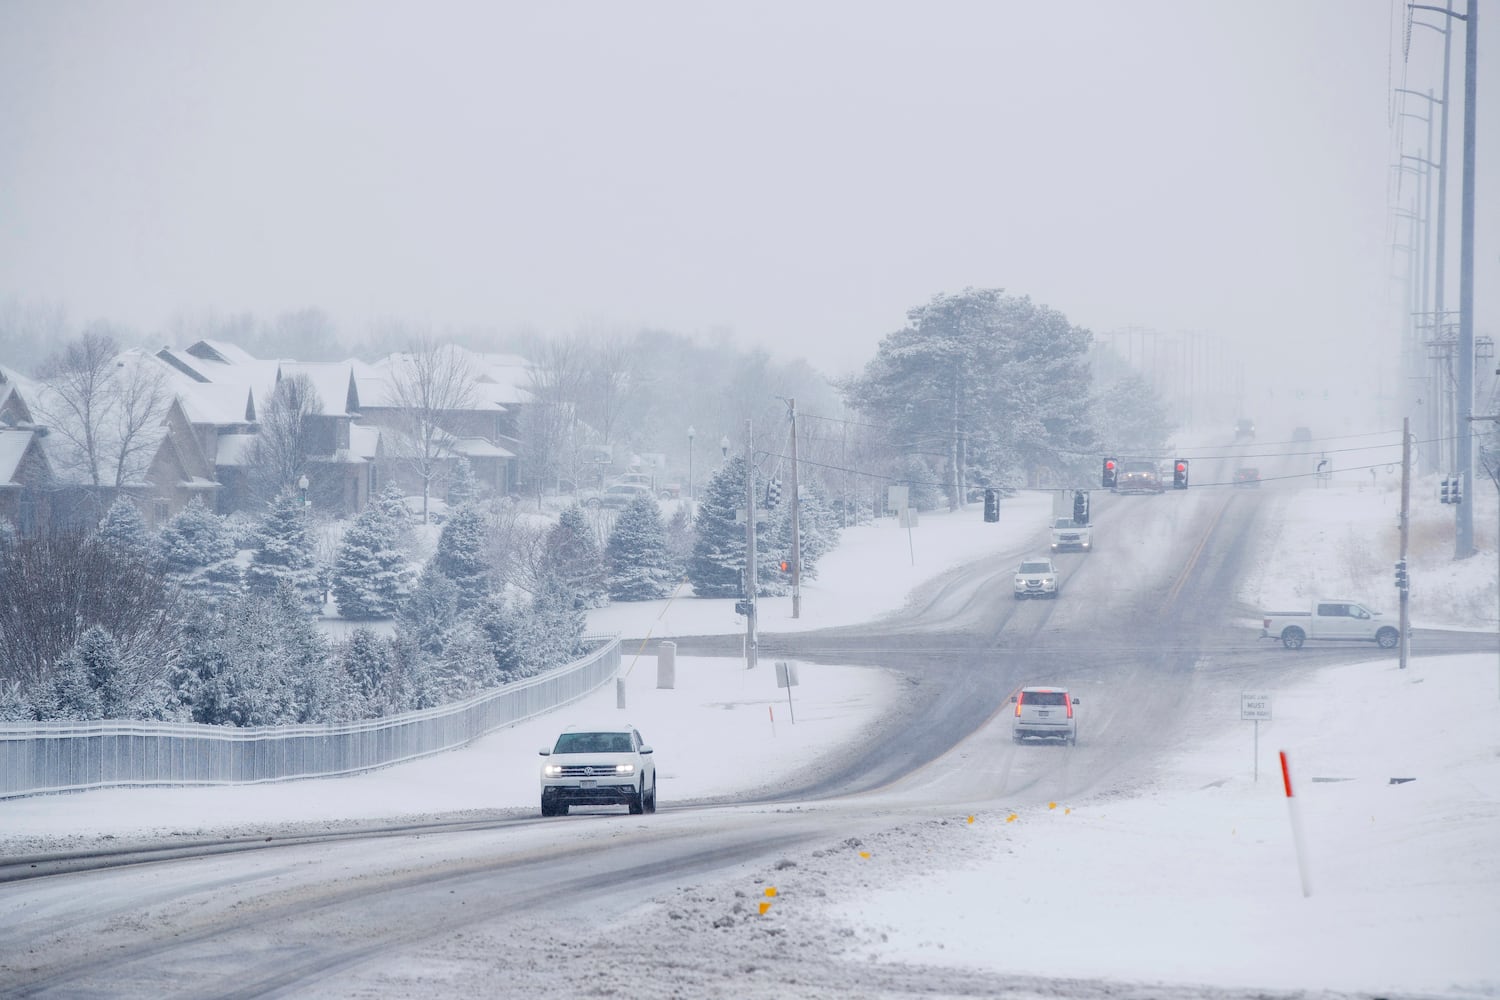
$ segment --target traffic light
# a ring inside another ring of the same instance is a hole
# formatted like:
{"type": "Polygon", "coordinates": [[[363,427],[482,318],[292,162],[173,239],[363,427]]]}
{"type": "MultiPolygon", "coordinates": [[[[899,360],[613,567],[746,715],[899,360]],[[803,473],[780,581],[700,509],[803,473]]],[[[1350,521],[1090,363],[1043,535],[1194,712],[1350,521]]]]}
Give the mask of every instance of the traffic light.
{"type": "Polygon", "coordinates": [[[1405,561],[1395,563],[1395,584],[1398,591],[1404,592],[1408,590],[1409,584],[1409,580],[1407,572],[1407,565],[1405,561]]]}
{"type": "Polygon", "coordinates": [[[1174,472],[1173,485],[1174,489],[1187,489],[1189,484],[1189,465],[1187,460],[1178,458],[1174,464],[1174,472]]]}
{"type": "Polygon", "coordinates": [[[1453,502],[1452,498],[1451,483],[1450,479],[1444,478],[1441,482],[1440,502],[1443,504],[1448,504],[1453,502]]]}
{"type": "Polygon", "coordinates": [[[1084,491],[1078,490],[1074,492],[1073,507],[1073,520],[1076,525],[1082,526],[1088,524],[1089,507],[1088,494],[1084,491]]]}
{"type": "Polygon", "coordinates": [[[1452,504],[1461,504],[1463,501],[1461,483],[1462,485],[1462,477],[1455,477],[1452,481],[1451,490],[1452,504]]]}
{"type": "Polygon", "coordinates": [[[781,493],[781,481],[778,479],[772,479],[768,481],[766,489],[766,506],[769,508],[774,508],[779,504],[781,493]]]}
{"type": "Polygon", "coordinates": [[[1101,484],[1103,488],[1112,489],[1116,486],[1117,461],[1114,457],[1104,459],[1101,480],[1101,484]]]}
{"type": "Polygon", "coordinates": [[[993,488],[986,488],[984,496],[984,522],[999,522],[999,498],[998,491],[993,488]]]}
{"type": "Polygon", "coordinates": [[[734,607],[736,615],[747,617],[751,614],[752,606],[750,600],[737,600],[734,607]]]}

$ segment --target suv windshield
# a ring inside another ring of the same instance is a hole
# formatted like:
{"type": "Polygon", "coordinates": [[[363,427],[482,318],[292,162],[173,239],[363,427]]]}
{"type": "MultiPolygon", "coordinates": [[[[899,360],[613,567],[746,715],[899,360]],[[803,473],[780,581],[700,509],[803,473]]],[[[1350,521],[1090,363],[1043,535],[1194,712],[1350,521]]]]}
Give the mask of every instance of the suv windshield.
{"type": "Polygon", "coordinates": [[[1055,522],[1055,527],[1059,529],[1067,529],[1075,527],[1073,521],[1069,518],[1060,518],[1055,522]]]}
{"type": "Polygon", "coordinates": [[[1135,472],[1148,472],[1155,473],[1156,469],[1153,463],[1149,462],[1124,462],[1121,467],[1122,472],[1130,473],[1135,472]]]}
{"type": "Polygon", "coordinates": [[[1040,561],[1029,561],[1021,564],[1019,572],[1026,574],[1042,574],[1051,572],[1051,567],[1048,562],[1040,561]]]}
{"type": "Polygon", "coordinates": [[[633,750],[630,734],[618,732],[577,732],[560,734],[553,752],[558,754],[579,753],[628,753],[633,750]]]}
{"type": "Polygon", "coordinates": [[[1023,692],[1023,701],[1025,705],[1044,707],[1062,707],[1067,705],[1067,695],[1062,692],[1023,692]]]}

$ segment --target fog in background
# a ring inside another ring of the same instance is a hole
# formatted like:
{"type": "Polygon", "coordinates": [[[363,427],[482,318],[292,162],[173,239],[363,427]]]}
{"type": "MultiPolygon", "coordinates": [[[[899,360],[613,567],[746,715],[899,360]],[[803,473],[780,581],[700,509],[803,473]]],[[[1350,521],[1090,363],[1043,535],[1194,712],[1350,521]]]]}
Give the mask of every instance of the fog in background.
{"type": "MultiPolygon", "coordinates": [[[[192,315],[322,308],[349,341],[382,320],[501,333],[653,328],[733,337],[837,375],[861,367],[910,307],[965,286],[1002,287],[1052,306],[1100,334],[1132,325],[1222,339],[1249,377],[1317,384],[1375,380],[1394,392],[1403,260],[1392,253],[1393,86],[1440,88],[1441,38],[1418,28],[1403,80],[1400,4],[1353,0],[1252,2],[591,4],[2,2],[0,6],[0,299],[61,304],[74,324],[105,318],[151,333],[192,315]]],[[[1500,51],[1500,8],[1481,29],[1477,333],[1494,333],[1497,196],[1484,182],[1500,133],[1500,85],[1490,53],[1500,51]]],[[[1455,32],[1449,301],[1456,309],[1463,34],[1455,32]]]]}

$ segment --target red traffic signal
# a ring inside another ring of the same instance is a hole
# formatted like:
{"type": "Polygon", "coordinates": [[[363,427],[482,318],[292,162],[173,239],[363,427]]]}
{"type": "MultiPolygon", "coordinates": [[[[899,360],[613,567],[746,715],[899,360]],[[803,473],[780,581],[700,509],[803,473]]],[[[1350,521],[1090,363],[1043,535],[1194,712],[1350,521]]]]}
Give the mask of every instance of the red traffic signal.
{"type": "Polygon", "coordinates": [[[1116,485],[1117,467],[1117,460],[1111,457],[1104,460],[1101,478],[1101,487],[1113,489],[1116,485]]]}
{"type": "Polygon", "coordinates": [[[1175,489],[1184,489],[1188,488],[1188,482],[1189,470],[1188,461],[1183,459],[1176,459],[1174,466],[1174,476],[1173,485],[1175,489]]]}
{"type": "Polygon", "coordinates": [[[789,572],[790,568],[790,563],[786,560],[782,560],[779,564],[780,571],[784,573],[789,572]]]}

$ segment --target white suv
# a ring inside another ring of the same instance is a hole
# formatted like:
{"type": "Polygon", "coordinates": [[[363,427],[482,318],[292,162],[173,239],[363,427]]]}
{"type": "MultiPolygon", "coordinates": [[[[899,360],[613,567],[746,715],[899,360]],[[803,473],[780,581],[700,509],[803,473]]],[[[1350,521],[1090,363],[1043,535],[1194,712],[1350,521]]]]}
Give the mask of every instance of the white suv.
{"type": "Polygon", "coordinates": [[[570,805],[626,805],[631,814],[654,813],[656,809],[656,770],[651,749],[632,725],[623,724],[590,728],[571,727],[561,733],[553,746],[538,751],[546,760],[541,769],[540,784],[541,813],[545,817],[567,815],[570,805]]]}
{"type": "Polygon", "coordinates": [[[1071,696],[1066,688],[1054,687],[1024,687],[1010,699],[1015,705],[1013,741],[1019,744],[1028,738],[1059,739],[1067,744],[1076,745],[1077,723],[1074,708],[1080,701],[1071,696]]]}
{"type": "Polygon", "coordinates": [[[1028,598],[1039,598],[1056,599],[1058,590],[1057,569],[1050,558],[1041,557],[1024,560],[1020,565],[1014,578],[1014,589],[1016,601],[1028,598]]]}

